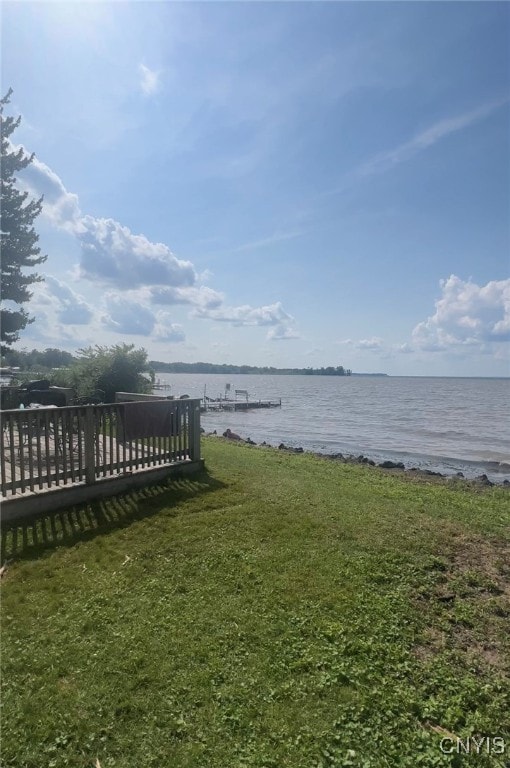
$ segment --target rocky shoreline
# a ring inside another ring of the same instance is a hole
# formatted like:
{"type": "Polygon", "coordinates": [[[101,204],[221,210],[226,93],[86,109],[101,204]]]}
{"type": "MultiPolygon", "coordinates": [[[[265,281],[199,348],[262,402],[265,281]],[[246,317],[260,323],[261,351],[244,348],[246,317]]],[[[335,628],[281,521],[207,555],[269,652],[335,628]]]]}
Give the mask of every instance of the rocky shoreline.
{"type": "Polygon", "coordinates": [[[228,429],[219,436],[216,430],[207,433],[202,427],[201,432],[206,436],[222,437],[227,440],[253,446],[267,447],[293,454],[310,454],[319,458],[351,464],[360,464],[391,471],[397,471],[414,476],[447,481],[462,481],[478,487],[498,487],[510,490],[510,480],[505,479],[500,483],[492,482],[485,473],[472,479],[468,478],[461,472],[450,475],[432,470],[415,467],[406,467],[403,462],[396,462],[389,460],[377,462],[361,454],[357,456],[350,454],[336,453],[328,454],[311,451],[306,451],[301,447],[292,447],[281,443],[277,446],[270,445],[265,441],[259,444],[248,438],[246,439],[228,429]]]}

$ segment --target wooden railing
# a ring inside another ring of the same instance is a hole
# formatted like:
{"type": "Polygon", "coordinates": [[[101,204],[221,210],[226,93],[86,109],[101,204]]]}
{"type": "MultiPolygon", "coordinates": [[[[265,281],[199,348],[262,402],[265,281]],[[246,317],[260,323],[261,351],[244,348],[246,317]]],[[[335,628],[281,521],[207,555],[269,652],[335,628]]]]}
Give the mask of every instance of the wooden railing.
{"type": "Polygon", "coordinates": [[[200,399],[186,399],[168,402],[172,423],[171,434],[126,440],[125,419],[126,403],[48,408],[7,410],[1,413],[0,461],[0,477],[1,497],[8,498],[31,491],[40,491],[79,484],[93,485],[103,478],[124,477],[128,474],[146,469],[200,460],[200,399]]]}

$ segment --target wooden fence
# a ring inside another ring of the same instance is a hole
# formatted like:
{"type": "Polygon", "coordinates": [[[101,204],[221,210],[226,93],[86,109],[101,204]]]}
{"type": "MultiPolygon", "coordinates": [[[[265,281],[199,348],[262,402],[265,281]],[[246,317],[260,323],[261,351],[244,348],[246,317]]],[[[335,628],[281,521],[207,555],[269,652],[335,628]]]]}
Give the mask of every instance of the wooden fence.
{"type": "MultiPolygon", "coordinates": [[[[184,399],[166,402],[170,413],[172,428],[165,434],[142,437],[126,438],[126,410],[134,404],[118,403],[112,404],[12,410],[2,411],[0,454],[0,478],[1,496],[6,500],[31,492],[37,493],[78,485],[93,486],[105,478],[123,478],[133,473],[173,465],[182,465],[200,461],[200,399],[184,399]]],[[[151,407],[151,403],[144,403],[144,407],[151,407]]]]}

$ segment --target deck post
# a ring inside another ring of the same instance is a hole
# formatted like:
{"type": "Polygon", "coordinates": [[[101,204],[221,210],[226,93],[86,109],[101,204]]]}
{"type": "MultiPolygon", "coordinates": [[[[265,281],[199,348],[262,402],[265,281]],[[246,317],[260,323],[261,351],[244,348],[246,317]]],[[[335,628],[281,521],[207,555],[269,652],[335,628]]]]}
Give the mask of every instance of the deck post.
{"type": "Polygon", "coordinates": [[[94,419],[94,405],[85,406],[84,435],[84,447],[85,469],[85,480],[87,485],[93,484],[96,482],[95,459],[95,455],[94,444],[95,440],[94,419]]]}
{"type": "Polygon", "coordinates": [[[191,415],[192,424],[191,435],[191,444],[190,457],[192,461],[196,461],[200,460],[200,435],[201,437],[200,428],[200,400],[193,400],[191,406],[191,415]]]}

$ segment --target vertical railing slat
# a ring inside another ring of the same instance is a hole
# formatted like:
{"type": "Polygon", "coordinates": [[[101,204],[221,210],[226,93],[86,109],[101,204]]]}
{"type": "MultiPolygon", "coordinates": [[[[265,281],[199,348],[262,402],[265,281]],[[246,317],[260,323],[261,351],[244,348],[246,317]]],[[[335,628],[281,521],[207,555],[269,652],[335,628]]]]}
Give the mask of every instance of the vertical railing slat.
{"type": "Polygon", "coordinates": [[[191,403],[188,401],[186,411],[186,443],[185,456],[188,460],[190,456],[191,444],[191,435],[190,431],[192,427],[191,410],[191,403]]]}
{"type": "Polygon", "coordinates": [[[77,421],[78,443],[78,478],[81,482],[84,478],[83,453],[83,443],[82,439],[84,436],[84,427],[83,412],[81,408],[77,408],[77,421]]]}
{"type": "Polygon", "coordinates": [[[170,462],[173,463],[176,461],[176,450],[178,435],[179,424],[178,411],[178,406],[176,403],[174,414],[174,418],[172,434],[170,438],[170,462]]]}
{"type": "Polygon", "coordinates": [[[36,445],[37,463],[37,478],[39,489],[43,489],[43,469],[42,460],[41,439],[44,433],[44,429],[43,425],[44,419],[44,414],[40,414],[38,418],[38,425],[36,445]]]}
{"type": "Polygon", "coordinates": [[[182,410],[181,403],[179,403],[178,410],[178,460],[180,461],[182,458],[182,410]]]}
{"type": "MultiPolygon", "coordinates": [[[[44,416],[45,436],[45,453],[46,475],[46,480],[48,487],[52,486],[51,456],[50,449],[50,429],[51,431],[49,411],[45,409],[43,416],[44,416]]],[[[56,452],[56,438],[54,435],[55,447],[56,452]]]]}
{"type": "Polygon", "coordinates": [[[200,442],[201,438],[200,427],[200,402],[198,401],[193,405],[192,420],[192,428],[191,435],[192,433],[190,459],[193,461],[197,461],[201,458],[200,454],[201,454],[200,442]]]}
{"type": "Polygon", "coordinates": [[[85,440],[84,444],[85,472],[85,479],[87,484],[94,484],[96,479],[95,462],[95,423],[94,406],[89,405],[85,407],[84,420],[84,429],[85,440]]]}
{"type": "Polygon", "coordinates": [[[135,462],[135,464],[137,471],[139,467],[139,444],[138,440],[135,440],[135,441],[131,441],[131,446],[134,442],[135,462]]]}
{"type": "Polygon", "coordinates": [[[65,412],[59,411],[56,408],[55,413],[60,425],[61,439],[61,446],[62,468],[61,467],[63,483],[66,486],[68,479],[68,445],[67,441],[68,435],[67,426],[65,416],[65,412]]]}
{"type": "Polygon", "coordinates": [[[102,438],[102,473],[104,478],[107,474],[107,448],[106,450],[107,442],[107,412],[105,408],[102,408],[100,412],[100,427],[102,438]]]}
{"type": "Polygon", "coordinates": [[[188,418],[187,420],[188,412],[188,403],[186,402],[183,407],[183,412],[182,435],[182,450],[181,461],[185,460],[186,456],[187,444],[187,440],[188,418]]]}
{"type": "Polygon", "coordinates": [[[9,413],[9,426],[8,424],[9,432],[10,458],[11,474],[11,491],[13,495],[16,493],[16,477],[17,473],[16,468],[16,463],[15,461],[16,457],[14,435],[14,415],[9,413]]]}
{"type": "Polygon", "coordinates": [[[20,482],[21,492],[24,493],[26,484],[25,481],[24,450],[23,437],[24,417],[19,412],[17,415],[18,445],[19,460],[20,474],[20,482]]]}
{"type": "Polygon", "coordinates": [[[54,448],[55,470],[55,482],[58,487],[60,484],[60,444],[59,423],[56,411],[58,410],[53,408],[52,413],[53,432],[54,438],[54,448]]]}
{"type": "Polygon", "coordinates": [[[136,441],[141,443],[140,444],[141,460],[141,464],[142,470],[145,466],[145,440],[142,438],[136,441]]]}
{"type": "Polygon", "coordinates": [[[113,476],[114,470],[114,452],[113,429],[113,408],[109,405],[108,414],[108,419],[109,441],[109,474],[113,476]]]}
{"type": "Polygon", "coordinates": [[[6,455],[5,436],[5,432],[6,426],[3,422],[1,426],[0,443],[0,477],[1,495],[6,497],[7,493],[7,475],[6,466],[7,460],[6,455]]]}
{"type": "Polygon", "coordinates": [[[186,418],[185,441],[185,458],[189,460],[190,452],[190,447],[192,443],[192,437],[191,432],[192,426],[191,411],[191,407],[189,403],[187,403],[186,414],[186,418]]]}
{"type": "Polygon", "coordinates": [[[34,472],[33,449],[33,427],[34,419],[31,413],[27,420],[27,430],[28,448],[29,470],[29,486],[31,491],[34,492],[34,472]]]}
{"type": "Polygon", "coordinates": [[[76,482],[75,462],[76,464],[75,450],[77,446],[76,441],[76,435],[78,434],[79,439],[79,434],[75,428],[76,421],[75,423],[76,412],[74,408],[65,411],[64,415],[67,419],[68,424],[69,446],[69,466],[72,485],[76,482]]]}

